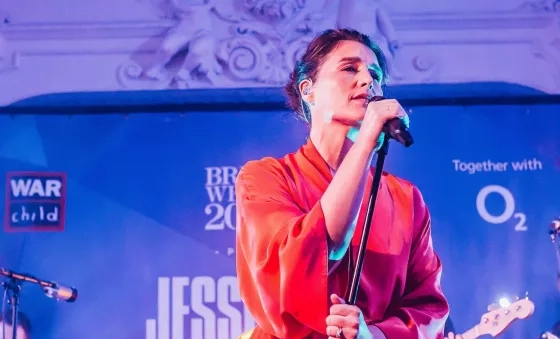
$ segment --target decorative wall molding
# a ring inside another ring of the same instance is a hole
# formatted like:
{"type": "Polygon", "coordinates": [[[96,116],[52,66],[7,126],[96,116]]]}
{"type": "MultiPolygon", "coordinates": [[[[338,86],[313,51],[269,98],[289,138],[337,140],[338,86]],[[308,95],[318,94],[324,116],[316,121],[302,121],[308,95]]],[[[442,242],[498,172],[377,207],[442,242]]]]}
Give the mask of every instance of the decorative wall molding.
{"type": "Polygon", "coordinates": [[[560,24],[560,0],[512,1],[512,7],[505,10],[470,10],[407,12],[404,0],[398,9],[396,3],[383,0],[345,0],[341,7],[341,0],[192,0],[128,0],[130,13],[151,11],[152,17],[127,15],[123,21],[49,22],[48,17],[40,23],[11,18],[0,25],[0,72],[0,87],[13,82],[28,85],[10,86],[8,91],[0,93],[0,104],[5,104],[33,95],[56,92],[149,89],[257,87],[282,86],[295,62],[313,36],[324,29],[340,26],[352,26],[373,36],[388,56],[392,84],[435,83],[453,83],[465,81],[496,81],[517,82],[551,93],[560,93],[560,24]],[[531,62],[533,70],[512,70],[531,62]],[[547,74],[543,77],[531,74],[540,70],[547,74]],[[500,62],[501,56],[509,62],[500,62]]]}
{"type": "MultiPolygon", "coordinates": [[[[7,72],[12,71],[18,68],[19,62],[19,54],[13,50],[8,41],[5,37],[0,30],[0,74],[7,72]]],[[[0,11],[0,29],[11,22],[7,13],[0,11]]]]}
{"type": "MultiPolygon", "coordinates": [[[[22,41],[81,39],[117,39],[148,38],[161,34],[175,26],[177,20],[167,19],[145,21],[69,23],[29,24],[10,24],[0,28],[6,39],[22,41]]],[[[438,14],[427,13],[421,16],[404,14],[391,14],[391,19],[396,31],[439,30],[449,30],[458,31],[482,29],[537,29],[546,27],[553,19],[555,12],[539,11],[528,11],[519,12],[493,13],[458,13],[438,14]]]]}
{"type": "Polygon", "coordinates": [[[535,12],[549,12],[560,13],[560,0],[533,0],[531,1],[527,1],[522,3],[522,5],[518,8],[521,10],[529,10],[535,12]]]}
{"type": "Polygon", "coordinates": [[[28,41],[53,40],[72,40],[95,39],[118,39],[147,38],[159,34],[164,31],[173,27],[175,20],[159,20],[124,22],[103,22],[71,23],[25,24],[16,24],[6,25],[3,29],[3,33],[9,40],[28,41]]]}

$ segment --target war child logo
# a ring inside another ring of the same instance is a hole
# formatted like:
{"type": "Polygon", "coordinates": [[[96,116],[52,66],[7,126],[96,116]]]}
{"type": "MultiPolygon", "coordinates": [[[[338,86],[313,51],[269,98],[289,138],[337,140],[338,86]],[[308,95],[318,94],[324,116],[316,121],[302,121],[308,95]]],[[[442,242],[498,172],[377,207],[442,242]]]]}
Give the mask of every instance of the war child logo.
{"type": "Polygon", "coordinates": [[[4,227],[6,232],[64,231],[66,190],[66,173],[48,172],[8,172],[6,178],[5,213],[5,223],[4,227]]]}

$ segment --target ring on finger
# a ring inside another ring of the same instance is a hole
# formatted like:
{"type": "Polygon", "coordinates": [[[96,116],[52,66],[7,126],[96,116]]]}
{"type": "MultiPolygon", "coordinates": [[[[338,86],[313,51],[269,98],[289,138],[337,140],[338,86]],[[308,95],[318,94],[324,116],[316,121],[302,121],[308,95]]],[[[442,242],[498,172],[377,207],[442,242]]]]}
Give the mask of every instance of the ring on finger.
{"type": "Polygon", "coordinates": [[[343,334],[342,328],[339,328],[336,334],[337,339],[338,338],[342,338],[342,334],[343,334]]]}

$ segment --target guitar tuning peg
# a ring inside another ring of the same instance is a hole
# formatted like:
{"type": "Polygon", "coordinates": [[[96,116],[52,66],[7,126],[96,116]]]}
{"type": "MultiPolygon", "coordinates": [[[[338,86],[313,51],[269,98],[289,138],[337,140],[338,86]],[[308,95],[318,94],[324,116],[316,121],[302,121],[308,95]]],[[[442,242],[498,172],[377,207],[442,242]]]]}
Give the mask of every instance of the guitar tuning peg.
{"type": "Polygon", "coordinates": [[[490,312],[496,310],[500,308],[499,304],[495,303],[491,303],[493,304],[488,305],[487,310],[490,312]]]}

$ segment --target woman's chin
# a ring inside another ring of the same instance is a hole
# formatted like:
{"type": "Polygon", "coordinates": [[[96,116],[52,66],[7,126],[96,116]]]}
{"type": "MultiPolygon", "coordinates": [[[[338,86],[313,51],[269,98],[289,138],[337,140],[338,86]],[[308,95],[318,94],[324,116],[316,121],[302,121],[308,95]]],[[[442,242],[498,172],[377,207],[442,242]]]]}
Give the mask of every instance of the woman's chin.
{"type": "Polygon", "coordinates": [[[349,114],[348,113],[337,117],[333,120],[336,120],[348,126],[353,127],[360,127],[364,118],[364,114],[357,113],[353,114],[351,114],[355,112],[353,112],[349,114]]]}
{"type": "Polygon", "coordinates": [[[349,112],[348,116],[348,120],[352,121],[356,124],[360,125],[364,118],[366,113],[366,110],[364,109],[357,109],[350,112],[349,112]]]}

